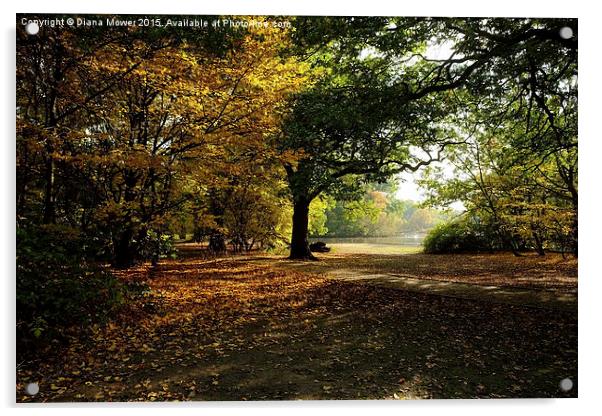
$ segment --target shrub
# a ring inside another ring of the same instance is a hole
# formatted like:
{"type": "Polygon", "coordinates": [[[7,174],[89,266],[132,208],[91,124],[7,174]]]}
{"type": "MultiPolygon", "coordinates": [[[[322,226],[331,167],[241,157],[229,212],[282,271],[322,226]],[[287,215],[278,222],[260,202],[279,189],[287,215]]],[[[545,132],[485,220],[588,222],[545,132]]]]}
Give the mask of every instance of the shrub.
{"type": "Polygon", "coordinates": [[[153,230],[147,230],[144,238],[138,243],[138,256],[143,259],[150,259],[155,265],[161,258],[176,258],[176,249],[174,243],[174,239],[172,235],[159,233],[153,230]]]}
{"type": "Polygon", "coordinates": [[[464,219],[440,224],[432,229],[427,235],[423,241],[424,251],[427,253],[453,253],[468,252],[491,251],[496,247],[490,234],[484,230],[480,230],[476,224],[464,219]]]}
{"type": "Polygon", "coordinates": [[[47,340],[55,337],[60,334],[61,329],[76,325],[83,327],[104,320],[123,303],[123,288],[117,279],[107,270],[96,264],[87,261],[84,252],[86,246],[77,231],[70,228],[58,226],[44,226],[33,229],[17,229],[17,281],[16,285],[17,315],[17,338],[21,344],[47,340]]]}

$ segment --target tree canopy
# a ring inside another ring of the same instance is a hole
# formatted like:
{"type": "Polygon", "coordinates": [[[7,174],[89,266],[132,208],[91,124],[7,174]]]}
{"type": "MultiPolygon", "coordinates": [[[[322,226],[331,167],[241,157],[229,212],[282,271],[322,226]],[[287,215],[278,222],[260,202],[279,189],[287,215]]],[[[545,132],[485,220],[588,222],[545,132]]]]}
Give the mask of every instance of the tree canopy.
{"type": "MultiPolygon", "coordinates": [[[[312,258],[307,239],[310,232],[328,227],[318,214],[328,208],[312,201],[334,199],[339,206],[358,204],[365,196],[365,184],[385,183],[401,172],[418,172],[445,158],[457,169],[457,177],[448,181],[431,168],[423,183],[431,189],[431,203],[444,205],[461,199],[470,212],[491,225],[508,247],[519,250],[519,241],[533,240],[540,250],[551,237],[577,250],[577,22],[565,19],[514,19],[370,17],[295,17],[290,27],[255,25],[188,29],[125,27],[109,31],[94,27],[77,31],[47,27],[34,37],[19,29],[17,45],[17,224],[23,228],[65,226],[92,238],[95,255],[123,268],[149,256],[161,256],[161,235],[208,239],[211,251],[223,251],[230,242],[238,251],[289,243],[291,258],[312,258]],[[573,36],[565,40],[558,30],[567,25],[573,29],[573,36]]],[[[261,17],[239,17],[243,20],[269,21],[261,17]]]]}

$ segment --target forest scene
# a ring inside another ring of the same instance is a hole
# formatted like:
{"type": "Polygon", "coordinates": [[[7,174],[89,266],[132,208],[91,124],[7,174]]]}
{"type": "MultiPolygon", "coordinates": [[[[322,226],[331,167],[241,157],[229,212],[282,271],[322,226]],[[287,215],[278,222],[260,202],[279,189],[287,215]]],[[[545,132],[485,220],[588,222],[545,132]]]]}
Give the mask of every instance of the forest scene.
{"type": "Polygon", "coordinates": [[[278,16],[27,15],[17,15],[16,76],[16,402],[242,401],[251,400],[371,400],[578,397],[577,356],[578,186],[577,93],[578,19],[278,16]]]}

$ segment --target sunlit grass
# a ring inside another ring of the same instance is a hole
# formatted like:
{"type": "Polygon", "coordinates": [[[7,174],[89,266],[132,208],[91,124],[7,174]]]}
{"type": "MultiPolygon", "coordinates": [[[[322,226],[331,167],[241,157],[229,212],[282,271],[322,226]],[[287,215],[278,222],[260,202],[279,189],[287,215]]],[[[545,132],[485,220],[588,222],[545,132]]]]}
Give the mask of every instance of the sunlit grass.
{"type": "Polygon", "coordinates": [[[329,244],[332,253],[341,254],[380,254],[384,255],[405,254],[414,254],[422,252],[423,248],[420,246],[407,246],[388,244],[362,243],[335,243],[329,244]]]}

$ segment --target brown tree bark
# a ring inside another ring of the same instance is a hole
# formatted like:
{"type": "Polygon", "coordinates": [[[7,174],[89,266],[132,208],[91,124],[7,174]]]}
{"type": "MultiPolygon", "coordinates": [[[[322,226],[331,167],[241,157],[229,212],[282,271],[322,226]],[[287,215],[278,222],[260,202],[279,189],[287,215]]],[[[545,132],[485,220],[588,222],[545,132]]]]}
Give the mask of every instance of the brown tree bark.
{"type": "Polygon", "coordinates": [[[306,198],[299,198],[294,201],[293,211],[292,232],[291,245],[289,259],[312,260],[318,260],[311,252],[309,247],[308,236],[309,214],[309,206],[311,201],[306,198]]]}
{"type": "Polygon", "coordinates": [[[113,265],[118,268],[127,268],[133,266],[135,261],[135,252],[134,248],[132,244],[133,235],[133,231],[131,227],[127,227],[119,236],[114,243],[114,258],[113,265]]]}

